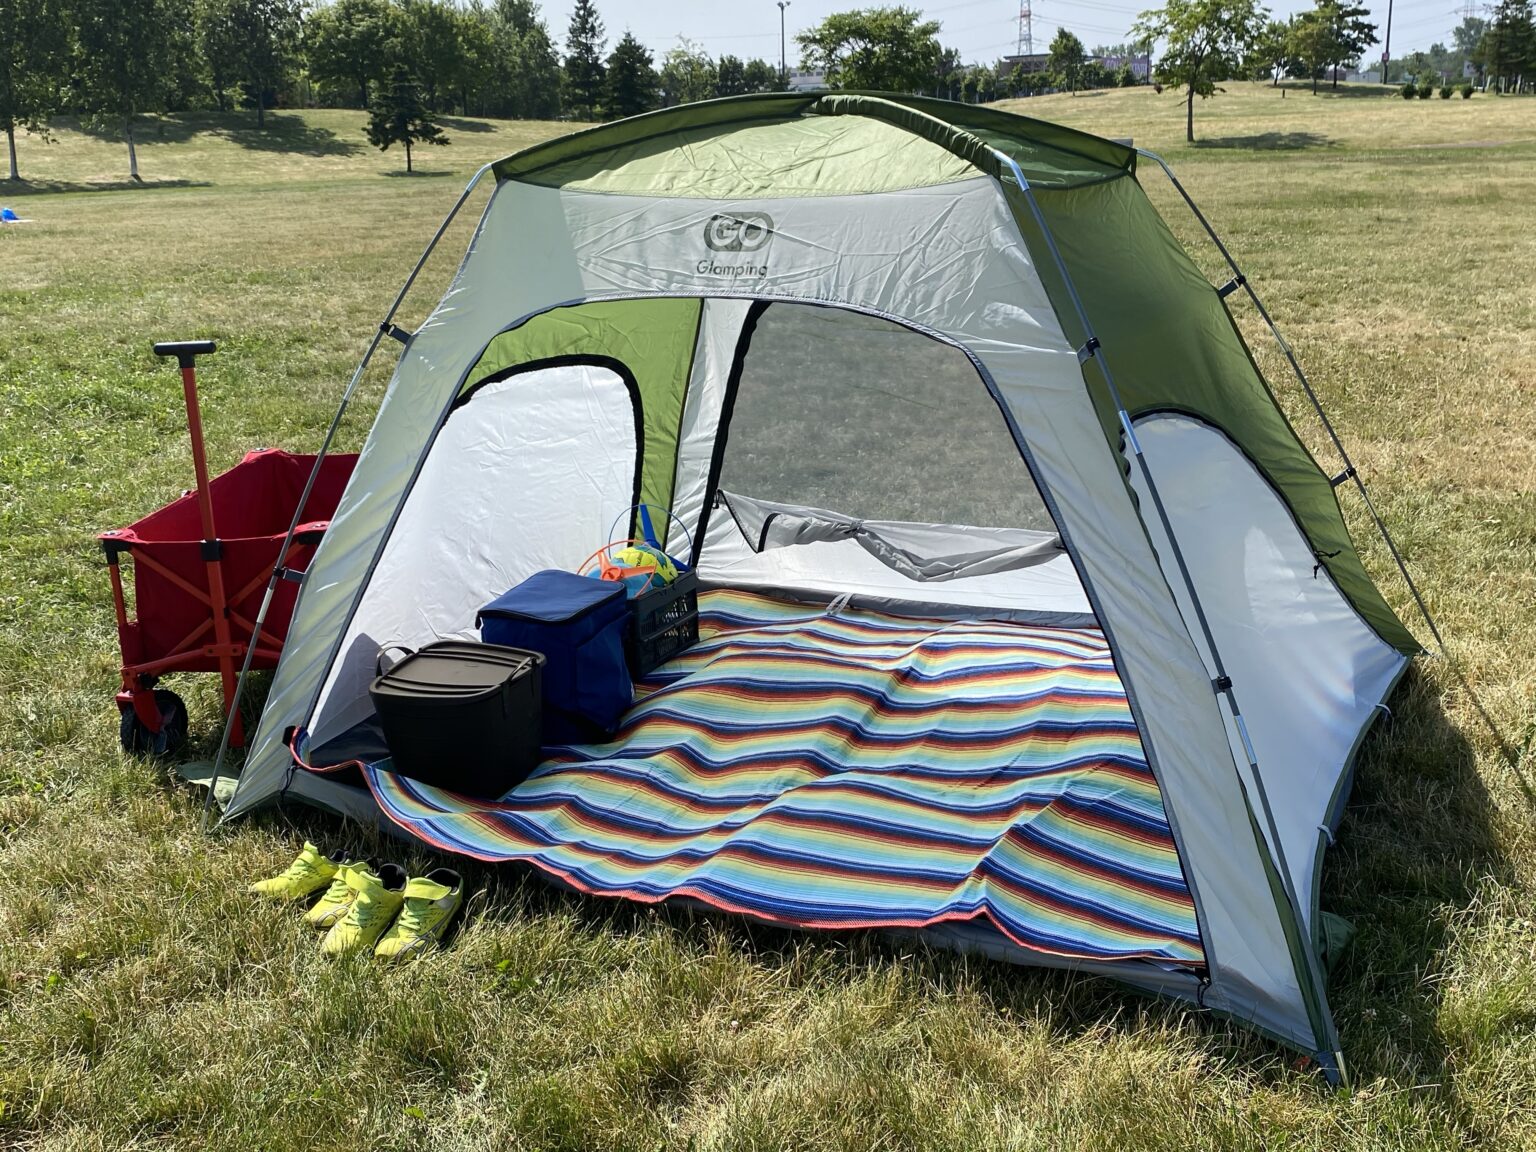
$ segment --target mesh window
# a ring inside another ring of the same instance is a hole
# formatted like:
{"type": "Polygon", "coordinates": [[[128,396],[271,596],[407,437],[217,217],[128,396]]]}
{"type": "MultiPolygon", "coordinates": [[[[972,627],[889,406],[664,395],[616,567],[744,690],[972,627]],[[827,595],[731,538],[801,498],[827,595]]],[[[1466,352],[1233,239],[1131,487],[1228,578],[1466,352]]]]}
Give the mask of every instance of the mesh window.
{"type": "Polygon", "coordinates": [[[894,323],[855,312],[818,306],[774,303],[760,314],[745,357],[723,458],[720,485],[724,490],[761,499],[824,508],[864,519],[1055,530],[1000,411],[971,361],[963,352],[894,323]]]}

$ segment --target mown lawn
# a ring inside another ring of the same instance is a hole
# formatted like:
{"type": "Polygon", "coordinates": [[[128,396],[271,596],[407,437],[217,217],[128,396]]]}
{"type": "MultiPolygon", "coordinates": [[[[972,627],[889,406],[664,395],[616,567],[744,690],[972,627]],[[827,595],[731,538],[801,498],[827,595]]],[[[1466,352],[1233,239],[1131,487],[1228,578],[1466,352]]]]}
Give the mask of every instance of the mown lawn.
{"type": "MultiPolygon", "coordinates": [[[[963,960],[877,937],[797,936],[679,912],[643,911],[561,895],[507,871],[469,870],[479,895],[453,947],[406,972],[323,962],[293,913],[248,902],[245,882],[283,865],[321,816],[255,819],[208,840],[197,833],[197,797],[116,750],[116,635],[95,531],[128,523],[191,483],[175,373],[148,354],[151,339],[199,335],[221,341],[203,379],[214,468],[259,445],[314,446],[360,350],[431,231],[475,166],[567,126],[453,121],[451,146],[418,157],[429,175],[398,177],[404,159],[368,150],[352,112],[281,113],[264,136],[242,118],[178,117],[140,143],[145,188],[114,187],[127,169],[122,145],[63,127],[56,145],[21,140],[25,188],[0,183],[0,199],[34,222],[0,229],[0,1148],[133,1148],[1352,1148],[1536,1147],[1536,761],[1536,110],[1536,100],[1412,101],[1239,86],[1196,109],[1200,145],[1184,146],[1178,98],[1142,90],[1022,101],[1020,110],[1136,141],[1166,154],[1238,256],[1307,366],[1420,578],[1466,681],[1442,660],[1424,660],[1363,752],[1355,797],[1325,875],[1323,903],[1360,929],[1329,988],[1356,1088],[1333,1094],[1290,1054],[1185,1008],[1143,1000],[1110,983],[963,960]]],[[[208,676],[177,683],[193,710],[192,757],[209,755],[218,735],[216,685],[208,676]]],[[[1322,437],[1249,314],[1241,318],[1300,428],[1330,468],[1322,437]]],[[[404,316],[412,326],[436,300],[469,235],[467,221],[446,243],[404,316]]],[[[1354,505],[1348,506],[1369,564],[1410,624],[1412,605],[1354,505]]],[[[359,443],[387,372],[378,370],[342,436],[359,443]]],[[[1199,235],[1148,168],[1143,181],[1191,245],[1199,235]]]]}

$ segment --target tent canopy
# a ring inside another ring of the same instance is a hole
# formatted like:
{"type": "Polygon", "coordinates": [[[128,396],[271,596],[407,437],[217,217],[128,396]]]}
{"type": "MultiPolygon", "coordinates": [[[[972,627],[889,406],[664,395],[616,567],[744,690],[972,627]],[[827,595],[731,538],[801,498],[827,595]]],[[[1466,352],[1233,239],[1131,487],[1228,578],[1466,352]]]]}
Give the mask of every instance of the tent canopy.
{"type": "MultiPolygon", "coordinates": [[[[638,501],[672,511],[705,585],[823,602],[850,595],[878,613],[1091,629],[1105,641],[1176,853],[1198,929],[1200,966],[1136,960],[1079,964],[1243,1020],[1338,1067],[1322,975],[1317,880],[1360,738],[1418,646],[1364,572],[1329,482],[1286,421],[1225,306],[1145,198],[1132,149],[1075,131],[986,109],[917,98],[845,93],[752,96],[674,108],[549,141],[493,165],[497,185],[452,287],[405,349],[347,492],[307,576],[282,664],[227,819],[284,795],[379,820],[381,795],[292,768],[282,734],[296,727],[337,756],[371,716],[366,684],[381,646],[473,634],[474,609],[536,569],[575,566],[638,501]]],[[[1015,939],[952,924],[933,930],[949,942],[1030,963],[1054,962],[1015,939]]]]}

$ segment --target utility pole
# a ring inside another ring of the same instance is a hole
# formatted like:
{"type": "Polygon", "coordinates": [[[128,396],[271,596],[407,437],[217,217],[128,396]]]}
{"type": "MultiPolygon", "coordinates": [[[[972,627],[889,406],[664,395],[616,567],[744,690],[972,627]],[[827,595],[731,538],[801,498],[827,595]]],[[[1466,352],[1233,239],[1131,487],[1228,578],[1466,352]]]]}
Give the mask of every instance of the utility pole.
{"type": "Polygon", "coordinates": [[[1390,57],[1390,39],[1392,15],[1392,0],[1388,0],[1388,14],[1385,33],[1381,72],[1383,85],[1388,84],[1388,73],[1390,57]]]}
{"type": "Polygon", "coordinates": [[[777,5],[779,9],[781,18],[781,87],[787,90],[787,65],[785,27],[785,10],[790,6],[791,0],[777,0],[777,5]]]}

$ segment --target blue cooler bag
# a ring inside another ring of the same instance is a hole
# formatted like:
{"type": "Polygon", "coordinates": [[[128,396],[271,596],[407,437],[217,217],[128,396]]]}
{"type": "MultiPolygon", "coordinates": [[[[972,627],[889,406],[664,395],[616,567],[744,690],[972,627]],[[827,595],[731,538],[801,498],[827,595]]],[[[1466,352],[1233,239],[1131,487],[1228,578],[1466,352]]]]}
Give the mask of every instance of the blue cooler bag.
{"type": "Polygon", "coordinates": [[[598,734],[611,736],[632,700],[632,685],[626,662],[624,642],[629,612],[624,585],[557,570],[538,572],[481,609],[476,618],[484,642],[543,653],[542,689],[545,743],[583,742],[598,734]]]}

